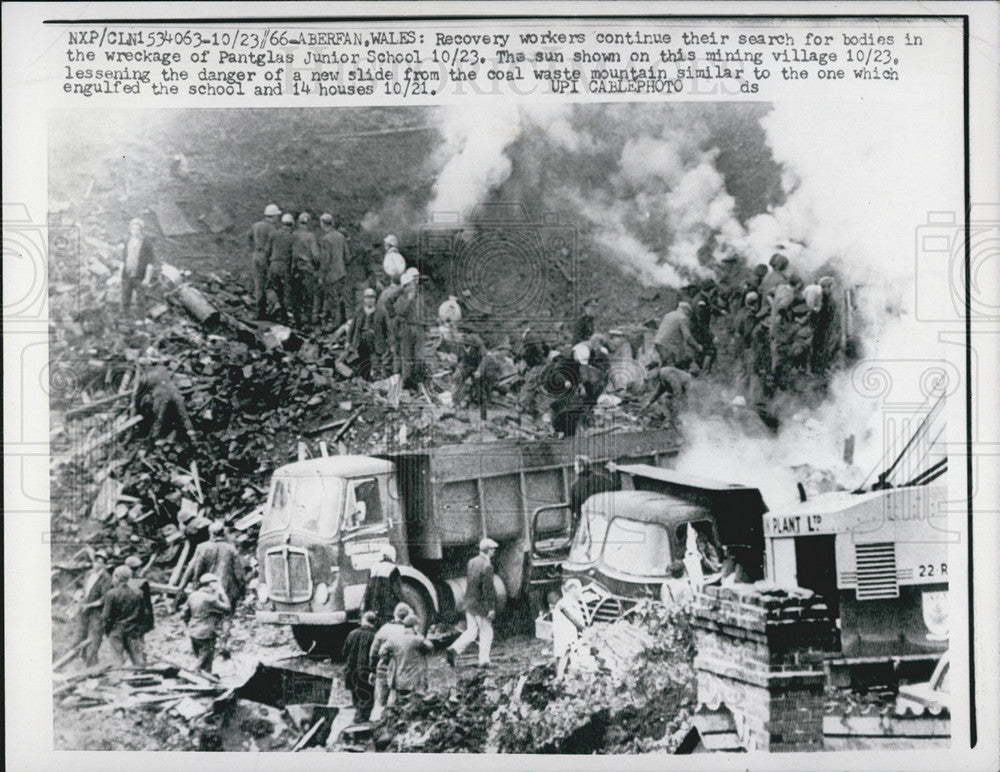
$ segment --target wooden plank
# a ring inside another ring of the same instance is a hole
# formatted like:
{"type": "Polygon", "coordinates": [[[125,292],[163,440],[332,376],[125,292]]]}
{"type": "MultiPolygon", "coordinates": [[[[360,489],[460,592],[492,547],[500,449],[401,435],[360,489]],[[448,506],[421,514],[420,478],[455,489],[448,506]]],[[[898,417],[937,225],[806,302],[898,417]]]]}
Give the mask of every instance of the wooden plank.
{"type": "Polygon", "coordinates": [[[295,752],[299,751],[306,746],[308,742],[319,730],[326,720],[325,716],[316,722],[296,743],[291,750],[295,752]]]}
{"type": "Polygon", "coordinates": [[[137,415],[118,424],[110,430],[102,435],[86,443],[71,454],[70,460],[75,461],[80,458],[88,455],[114,439],[119,435],[143,420],[141,416],[137,415]]]}

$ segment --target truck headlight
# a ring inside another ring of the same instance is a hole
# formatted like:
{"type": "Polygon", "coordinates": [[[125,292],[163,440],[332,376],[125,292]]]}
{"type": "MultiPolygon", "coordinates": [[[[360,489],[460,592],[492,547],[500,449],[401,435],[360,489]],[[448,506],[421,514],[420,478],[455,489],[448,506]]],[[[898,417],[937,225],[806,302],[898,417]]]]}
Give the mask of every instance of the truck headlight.
{"type": "Polygon", "coordinates": [[[316,585],[314,592],[314,599],[315,603],[322,606],[328,602],[330,596],[328,584],[320,583],[316,585]]]}
{"type": "Polygon", "coordinates": [[[266,603],[269,597],[269,590],[267,584],[264,582],[259,582],[256,587],[256,591],[258,596],[259,601],[261,604],[266,603]]]}

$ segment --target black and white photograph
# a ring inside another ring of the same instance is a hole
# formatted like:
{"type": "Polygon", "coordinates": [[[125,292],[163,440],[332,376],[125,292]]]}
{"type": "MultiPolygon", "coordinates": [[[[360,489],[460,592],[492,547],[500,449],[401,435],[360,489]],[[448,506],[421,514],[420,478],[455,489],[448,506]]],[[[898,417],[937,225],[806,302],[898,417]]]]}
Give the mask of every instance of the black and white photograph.
{"type": "Polygon", "coordinates": [[[847,768],[930,768],[953,753],[969,753],[969,768],[988,768],[996,742],[996,653],[976,646],[995,637],[995,538],[994,472],[995,370],[997,204],[972,194],[967,34],[960,21],[906,18],[515,20],[372,20],[365,35],[335,21],[291,23],[168,26],[65,23],[59,91],[67,96],[35,106],[40,199],[4,195],[4,269],[39,273],[5,292],[5,339],[27,332],[16,376],[22,441],[5,487],[20,487],[39,568],[32,700],[51,713],[35,735],[54,752],[141,752],[155,766],[248,758],[257,765],[336,753],[377,765],[380,754],[443,754],[420,763],[496,762],[525,753],[528,765],[593,756],[628,765],[769,767],[791,752],[847,768]],[[17,327],[36,297],[41,321],[17,327]],[[518,90],[529,70],[545,91],[518,90]]]}

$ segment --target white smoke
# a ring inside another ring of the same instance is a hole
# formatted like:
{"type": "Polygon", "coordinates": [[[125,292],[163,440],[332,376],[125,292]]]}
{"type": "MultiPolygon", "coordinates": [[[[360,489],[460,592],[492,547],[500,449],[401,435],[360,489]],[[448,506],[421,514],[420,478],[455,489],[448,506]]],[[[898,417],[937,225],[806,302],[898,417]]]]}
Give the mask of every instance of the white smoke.
{"type": "Polygon", "coordinates": [[[471,107],[446,107],[441,112],[441,130],[445,141],[442,150],[448,160],[438,174],[434,187],[432,200],[428,206],[428,213],[432,216],[444,213],[456,213],[464,215],[509,177],[513,165],[507,153],[509,146],[520,136],[522,129],[521,107],[507,102],[494,101],[471,107]]]}
{"type": "MultiPolygon", "coordinates": [[[[780,104],[762,120],[773,156],[784,168],[785,204],[750,220],[739,247],[750,263],[765,262],[780,248],[792,259],[791,269],[808,282],[817,278],[816,272],[834,267],[844,286],[854,287],[864,328],[862,368],[873,360],[888,374],[893,401],[923,402],[919,383],[911,383],[913,367],[904,367],[905,360],[939,360],[943,353],[935,331],[916,322],[915,259],[920,227],[932,211],[955,211],[961,204],[961,127],[953,112],[915,102],[856,103],[780,104]],[[788,245],[797,242],[802,245],[789,252],[788,245]]],[[[778,437],[749,440],[715,424],[690,427],[693,442],[680,461],[684,467],[710,458],[717,468],[743,468],[760,484],[771,485],[776,464],[785,469],[796,463],[837,464],[845,437],[856,437],[855,464],[866,472],[879,462],[896,438],[882,436],[882,395],[861,394],[854,373],[845,372],[832,379],[829,399],[805,419],[813,430],[803,435],[803,422],[784,420],[778,437]],[[754,474],[755,459],[767,460],[754,474]]],[[[942,266],[942,281],[946,281],[946,266],[942,266]]]]}

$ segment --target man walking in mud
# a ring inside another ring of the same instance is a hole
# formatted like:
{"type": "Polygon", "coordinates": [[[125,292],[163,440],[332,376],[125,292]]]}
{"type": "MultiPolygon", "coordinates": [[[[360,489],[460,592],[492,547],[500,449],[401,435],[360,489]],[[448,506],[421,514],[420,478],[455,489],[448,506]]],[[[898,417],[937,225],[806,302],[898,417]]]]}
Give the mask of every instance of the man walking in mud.
{"type": "Polygon", "coordinates": [[[498,543],[489,538],[483,538],[479,546],[480,552],[469,561],[467,568],[467,585],[465,599],[467,629],[445,652],[449,664],[454,667],[457,655],[463,653],[470,643],[478,638],[479,647],[478,658],[479,667],[488,667],[490,663],[490,653],[493,637],[493,624],[496,614],[496,592],[493,582],[494,575],[492,560],[498,548],[498,543]]]}

